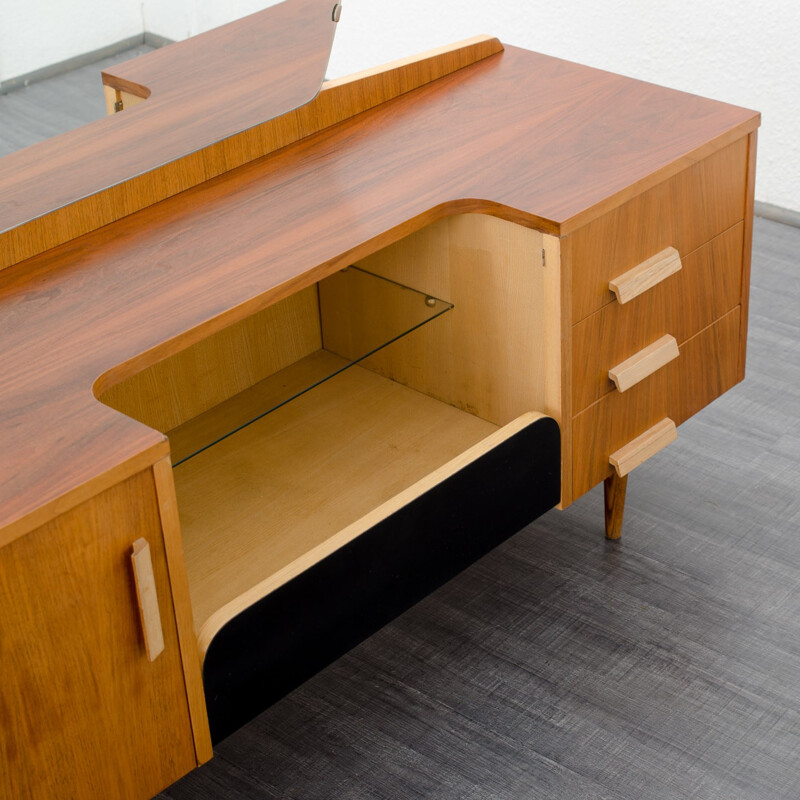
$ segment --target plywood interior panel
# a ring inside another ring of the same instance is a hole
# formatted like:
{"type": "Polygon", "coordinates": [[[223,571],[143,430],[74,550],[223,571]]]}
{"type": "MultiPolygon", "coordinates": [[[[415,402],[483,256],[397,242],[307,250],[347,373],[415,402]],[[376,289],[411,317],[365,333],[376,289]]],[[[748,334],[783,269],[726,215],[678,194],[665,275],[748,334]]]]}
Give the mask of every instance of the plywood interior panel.
{"type": "Polygon", "coordinates": [[[316,286],[311,286],[230,327],[223,330],[169,358],[154,365],[110,388],[99,397],[102,402],[162,432],[170,431],[272,374],[320,348],[321,340],[316,286]]]}
{"type": "Polygon", "coordinates": [[[205,621],[217,610],[296,559],[496,430],[497,426],[386,379],[356,365],[174,469],[174,473],[196,628],[200,631],[205,621]]]}
{"type": "MultiPolygon", "coordinates": [[[[560,259],[558,239],[488,215],[470,214],[446,218],[359,262],[363,268],[453,303],[455,309],[417,333],[395,343],[366,360],[365,365],[383,375],[501,426],[533,407],[561,421],[560,259]]],[[[341,343],[336,331],[326,327],[323,333],[324,344],[335,350],[341,343]]],[[[324,310],[325,294],[320,299],[324,310]]]]}

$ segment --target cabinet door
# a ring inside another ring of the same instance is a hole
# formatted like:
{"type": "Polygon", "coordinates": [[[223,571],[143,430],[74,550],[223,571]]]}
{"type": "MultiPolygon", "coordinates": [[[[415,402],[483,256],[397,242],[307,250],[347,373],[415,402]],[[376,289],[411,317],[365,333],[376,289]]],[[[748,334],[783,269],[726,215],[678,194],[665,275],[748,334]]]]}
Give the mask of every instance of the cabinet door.
{"type": "Polygon", "coordinates": [[[147,471],[134,476],[0,550],[0,798],[149,798],[194,767],[196,763],[152,472],[147,471]],[[146,538],[152,557],[159,616],[165,648],[151,663],[147,655],[131,562],[133,543],[146,538]]]}

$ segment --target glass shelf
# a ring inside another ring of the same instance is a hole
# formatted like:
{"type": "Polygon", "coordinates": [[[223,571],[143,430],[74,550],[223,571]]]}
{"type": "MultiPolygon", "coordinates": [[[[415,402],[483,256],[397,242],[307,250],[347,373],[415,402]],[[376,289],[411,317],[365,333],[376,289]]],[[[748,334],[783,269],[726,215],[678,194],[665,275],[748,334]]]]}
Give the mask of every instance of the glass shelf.
{"type": "Polygon", "coordinates": [[[250,388],[169,432],[174,467],[176,467],[344,371],[385,347],[451,310],[453,304],[351,265],[318,283],[322,348],[254,385],[250,388]]]}

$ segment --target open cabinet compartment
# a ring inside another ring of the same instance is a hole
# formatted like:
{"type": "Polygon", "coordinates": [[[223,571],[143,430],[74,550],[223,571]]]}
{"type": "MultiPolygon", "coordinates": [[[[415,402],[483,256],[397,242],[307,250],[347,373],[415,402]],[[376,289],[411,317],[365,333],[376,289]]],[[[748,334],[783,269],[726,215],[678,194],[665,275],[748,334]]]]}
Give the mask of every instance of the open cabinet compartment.
{"type": "Polygon", "coordinates": [[[226,735],[560,500],[560,338],[551,318],[560,309],[557,239],[489,216],[466,215],[442,219],[350,267],[298,292],[106,390],[100,400],[169,435],[195,625],[204,662],[204,683],[214,741],[226,735]]]}

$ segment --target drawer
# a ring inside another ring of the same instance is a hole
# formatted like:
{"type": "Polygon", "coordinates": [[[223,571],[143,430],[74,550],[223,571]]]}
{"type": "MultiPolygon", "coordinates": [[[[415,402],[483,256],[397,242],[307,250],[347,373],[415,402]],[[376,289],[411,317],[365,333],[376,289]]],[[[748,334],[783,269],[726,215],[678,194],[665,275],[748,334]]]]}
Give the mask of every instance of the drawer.
{"type": "Polygon", "coordinates": [[[609,456],[664,419],[669,418],[680,424],[735,384],[738,378],[740,308],[738,306],[722,318],[681,345],[679,357],[654,374],[624,393],[612,392],[573,419],[573,474],[574,496],[579,497],[612,473],[609,456]]]}
{"type": "Polygon", "coordinates": [[[675,247],[682,258],[744,218],[747,163],[747,136],[600,217],[565,238],[562,243],[562,260],[572,268],[572,323],[577,323],[615,298],[608,287],[609,281],[668,247],[675,247]]]}
{"type": "Polygon", "coordinates": [[[529,413],[368,515],[360,526],[361,532],[296,576],[232,616],[215,635],[206,653],[203,668],[205,688],[213,741],[220,740],[479,558],[558,502],[560,491],[560,436],[557,424],[549,418],[529,413]]]}
{"type": "Polygon", "coordinates": [[[740,296],[744,224],[739,223],[683,258],[681,270],[624,305],[614,301],[573,327],[573,408],[577,411],[584,409],[616,387],[607,374],[610,370],[668,334],[681,344],[738,305],[740,296]]]}

